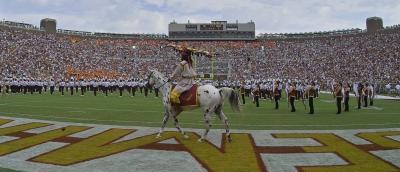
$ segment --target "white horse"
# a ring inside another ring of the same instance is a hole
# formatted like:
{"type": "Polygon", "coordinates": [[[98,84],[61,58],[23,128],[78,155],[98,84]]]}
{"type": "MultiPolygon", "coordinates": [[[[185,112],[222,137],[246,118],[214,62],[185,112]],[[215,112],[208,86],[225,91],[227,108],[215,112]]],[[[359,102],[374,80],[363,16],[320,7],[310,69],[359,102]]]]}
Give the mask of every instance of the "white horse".
{"type": "Polygon", "coordinates": [[[228,119],[222,110],[225,99],[228,99],[231,106],[234,112],[240,112],[239,105],[239,98],[237,93],[233,89],[225,87],[220,89],[218,89],[211,85],[203,85],[198,87],[197,90],[198,106],[194,107],[190,109],[182,109],[182,107],[172,106],[170,102],[170,94],[172,85],[165,76],[156,70],[150,70],[150,74],[148,76],[148,82],[149,86],[153,86],[161,91],[163,96],[164,114],[162,125],[157,137],[161,137],[168,120],[170,117],[174,118],[175,126],[182,135],[186,138],[189,138],[181,128],[178,121],[177,117],[182,111],[187,110],[192,110],[197,108],[201,108],[203,112],[203,116],[205,124],[205,131],[201,138],[197,141],[202,142],[206,137],[211,127],[210,120],[211,115],[215,113],[220,120],[225,124],[226,134],[227,138],[229,142],[232,140],[230,135],[228,119]]]}

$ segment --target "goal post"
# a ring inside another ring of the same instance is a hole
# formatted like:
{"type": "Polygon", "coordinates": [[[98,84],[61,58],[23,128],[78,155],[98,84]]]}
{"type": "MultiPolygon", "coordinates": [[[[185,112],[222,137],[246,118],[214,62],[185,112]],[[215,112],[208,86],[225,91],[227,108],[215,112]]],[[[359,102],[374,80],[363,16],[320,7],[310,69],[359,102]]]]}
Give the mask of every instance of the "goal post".
{"type": "Polygon", "coordinates": [[[228,70],[229,68],[229,63],[225,60],[218,59],[214,57],[213,58],[209,58],[204,56],[193,56],[194,66],[196,70],[198,75],[197,77],[198,79],[213,80],[227,79],[229,74],[228,70]]]}
{"type": "Polygon", "coordinates": [[[213,58],[209,58],[204,56],[199,55],[201,56],[194,55],[193,58],[194,68],[196,69],[197,73],[198,74],[196,78],[199,79],[214,80],[215,60],[217,59],[213,58]]]}

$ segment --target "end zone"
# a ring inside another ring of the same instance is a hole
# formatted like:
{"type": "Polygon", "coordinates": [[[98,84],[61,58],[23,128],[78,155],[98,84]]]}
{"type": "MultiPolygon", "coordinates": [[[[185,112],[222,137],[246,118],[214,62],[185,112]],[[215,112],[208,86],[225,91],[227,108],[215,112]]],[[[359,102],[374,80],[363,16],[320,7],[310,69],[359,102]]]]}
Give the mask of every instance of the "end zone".
{"type": "Polygon", "coordinates": [[[20,118],[0,117],[0,166],[16,170],[40,171],[45,168],[51,171],[83,171],[87,170],[108,171],[152,171],[156,169],[178,171],[338,171],[400,171],[400,128],[386,129],[340,130],[299,130],[232,130],[233,143],[227,143],[222,130],[212,130],[208,141],[204,143],[197,143],[198,136],[204,131],[197,129],[188,129],[189,139],[185,139],[174,129],[168,129],[162,138],[156,139],[155,134],[158,130],[157,128],[83,124],[24,119],[20,118]]]}

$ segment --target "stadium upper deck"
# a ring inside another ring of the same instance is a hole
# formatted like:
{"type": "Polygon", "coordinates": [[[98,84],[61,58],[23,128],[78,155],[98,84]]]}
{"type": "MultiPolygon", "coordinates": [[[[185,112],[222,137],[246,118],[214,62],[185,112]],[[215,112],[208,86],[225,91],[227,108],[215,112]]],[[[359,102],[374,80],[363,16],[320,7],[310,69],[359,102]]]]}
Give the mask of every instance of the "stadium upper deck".
{"type": "MultiPolygon", "coordinates": [[[[327,31],[310,32],[302,33],[261,33],[255,36],[255,23],[251,21],[247,23],[228,23],[225,21],[213,21],[210,23],[195,23],[179,24],[175,22],[171,22],[169,26],[169,36],[164,34],[129,34],[109,33],[93,32],[61,29],[57,29],[56,33],[60,34],[89,37],[104,38],[129,39],[165,39],[177,41],[198,40],[221,40],[219,41],[245,40],[249,41],[254,40],[275,40],[298,39],[323,38],[339,36],[355,36],[367,33],[367,30],[363,30],[358,28],[347,29],[327,31]],[[219,34],[221,36],[215,36],[219,34]]],[[[0,21],[0,27],[9,27],[17,29],[24,29],[34,31],[42,32],[45,30],[31,24],[9,21],[0,21]]],[[[400,24],[396,25],[388,26],[377,31],[380,32],[392,31],[400,28],[400,24]]]]}

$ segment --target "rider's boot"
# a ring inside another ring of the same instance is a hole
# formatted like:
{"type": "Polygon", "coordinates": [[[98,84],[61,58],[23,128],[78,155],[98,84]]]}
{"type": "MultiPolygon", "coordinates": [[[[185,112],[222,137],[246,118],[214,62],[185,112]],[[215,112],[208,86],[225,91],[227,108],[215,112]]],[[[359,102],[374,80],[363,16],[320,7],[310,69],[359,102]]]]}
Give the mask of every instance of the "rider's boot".
{"type": "Polygon", "coordinates": [[[180,93],[178,92],[174,89],[175,90],[172,90],[170,94],[170,98],[171,104],[179,105],[180,104],[180,100],[179,99],[180,93]]]}

